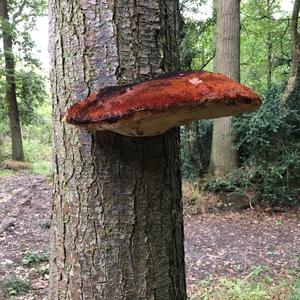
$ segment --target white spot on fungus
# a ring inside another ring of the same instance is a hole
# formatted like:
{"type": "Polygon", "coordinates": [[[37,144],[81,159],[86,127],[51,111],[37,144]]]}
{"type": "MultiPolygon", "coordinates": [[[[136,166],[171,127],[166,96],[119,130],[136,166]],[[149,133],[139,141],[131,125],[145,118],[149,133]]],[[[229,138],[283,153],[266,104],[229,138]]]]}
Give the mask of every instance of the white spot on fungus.
{"type": "Polygon", "coordinates": [[[203,82],[203,80],[201,80],[195,77],[196,78],[189,79],[189,82],[195,85],[197,85],[203,82]]]}

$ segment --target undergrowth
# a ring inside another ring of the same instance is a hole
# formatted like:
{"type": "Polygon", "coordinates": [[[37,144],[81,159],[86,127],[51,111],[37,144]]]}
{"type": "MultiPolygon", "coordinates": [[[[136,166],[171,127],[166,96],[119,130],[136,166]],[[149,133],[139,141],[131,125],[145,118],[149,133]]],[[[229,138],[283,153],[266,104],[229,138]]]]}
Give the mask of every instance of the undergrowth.
{"type": "MultiPolygon", "coordinates": [[[[31,163],[32,167],[30,170],[33,174],[42,174],[49,175],[51,172],[52,141],[51,107],[49,102],[46,102],[35,110],[35,117],[30,124],[22,124],[23,147],[26,162],[31,163]]],[[[9,134],[9,129],[7,119],[0,128],[1,139],[0,148],[0,163],[11,159],[11,140],[9,134]]],[[[3,171],[5,176],[6,172],[7,171],[3,171]]]]}
{"type": "Polygon", "coordinates": [[[199,283],[199,290],[190,297],[190,300],[269,300],[273,299],[284,300],[300,300],[300,284],[299,271],[292,271],[278,279],[273,279],[268,275],[264,274],[264,267],[258,266],[249,274],[243,278],[239,279],[232,279],[224,277],[220,278],[216,281],[211,278],[207,280],[204,280],[199,283]]]}
{"type": "Polygon", "coordinates": [[[1,169],[0,170],[0,177],[4,177],[13,175],[14,173],[14,171],[13,170],[1,169]]]}
{"type": "Polygon", "coordinates": [[[11,277],[13,278],[8,278],[2,281],[1,284],[3,286],[4,296],[7,297],[11,296],[15,296],[26,293],[30,290],[30,285],[28,281],[22,278],[18,277],[11,277]]]}
{"type": "Polygon", "coordinates": [[[233,123],[235,135],[237,136],[236,147],[239,153],[239,157],[242,164],[239,169],[225,177],[217,179],[206,177],[204,188],[209,191],[235,193],[239,194],[250,193],[255,196],[255,200],[260,203],[264,202],[273,205],[283,205],[290,206],[299,204],[300,188],[299,189],[300,173],[300,113],[296,108],[283,105],[280,91],[274,90],[264,95],[264,99],[262,107],[255,113],[243,115],[235,118],[233,123]]]}
{"type": "Polygon", "coordinates": [[[41,253],[33,251],[32,252],[28,252],[22,260],[22,264],[26,266],[36,265],[41,263],[46,262],[49,260],[49,255],[46,253],[41,253]]]}

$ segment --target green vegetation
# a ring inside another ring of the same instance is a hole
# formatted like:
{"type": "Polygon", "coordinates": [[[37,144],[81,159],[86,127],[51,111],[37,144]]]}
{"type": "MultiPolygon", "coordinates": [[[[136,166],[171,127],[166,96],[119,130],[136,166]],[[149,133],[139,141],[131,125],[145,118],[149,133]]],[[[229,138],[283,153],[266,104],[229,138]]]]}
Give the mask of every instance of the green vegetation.
{"type": "Polygon", "coordinates": [[[40,264],[49,260],[49,255],[45,253],[41,253],[32,251],[32,252],[27,253],[23,259],[22,262],[23,265],[28,266],[36,265],[40,264]]]}
{"type": "Polygon", "coordinates": [[[0,177],[4,177],[13,175],[14,173],[14,171],[5,169],[1,170],[3,169],[0,169],[0,177]]]}
{"type": "MultiPolygon", "coordinates": [[[[31,123],[23,126],[23,141],[25,157],[26,161],[32,163],[32,167],[31,172],[35,174],[44,174],[48,175],[51,174],[52,139],[51,118],[51,109],[49,101],[47,101],[35,110],[35,118],[31,122],[31,123]]],[[[0,145],[0,161],[10,160],[11,146],[8,130],[8,122],[5,130],[3,127],[2,132],[6,132],[6,134],[0,132],[0,136],[3,136],[2,142],[0,145]]]]}
{"type": "Polygon", "coordinates": [[[290,71],[291,55],[291,43],[289,30],[290,22],[290,14],[282,10],[280,6],[280,1],[272,1],[269,6],[266,0],[249,0],[241,2],[241,82],[253,88],[258,92],[263,93],[271,90],[277,87],[284,89],[286,86],[288,75],[290,71]]]}
{"type": "Polygon", "coordinates": [[[37,273],[43,276],[48,275],[49,275],[49,266],[41,265],[43,266],[38,266],[36,269],[37,273]]]}
{"type": "Polygon", "coordinates": [[[288,274],[283,275],[276,279],[272,279],[269,275],[264,274],[265,268],[260,266],[253,270],[250,274],[241,279],[219,278],[217,281],[212,279],[201,281],[199,284],[199,290],[190,297],[191,300],[263,300],[278,299],[293,300],[300,299],[300,287],[299,272],[291,272],[288,274]]]}
{"type": "Polygon", "coordinates": [[[51,142],[51,136],[50,105],[47,92],[47,79],[42,70],[41,63],[35,56],[35,44],[32,39],[31,32],[36,29],[37,18],[45,14],[47,7],[47,1],[43,0],[26,1],[14,0],[8,0],[3,3],[3,14],[0,21],[2,38],[11,41],[2,45],[0,60],[0,93],[6,101],[0,101],[0,163],[5,160],[24,160],[23,149],[25,153],[25,161],[39,164],[33,168],[33,172],[40,172],[45,173],[48,168],[45,165],[41,167],[40,162],[49,160],[51,150],[50,146],[51,142]],[[5,68],[9,60],[13,68],[5,68]],[[20,127],[22,128],[23,141],[23,148],[22,146],[20,127]],[[6,79],[10,76],[12,84],[6,79]],[[11,127],[15,129],[11,133],[11,127]]]}
{"type": "Polygon", "coordinates": [[[234,173],[222,178],[215,180],[208,177],[204,180],[205,183],[204,188],[209,191],[242,194],[246,192],[250,192],[255,196],[253,200],[257,202],[266,202],[272,204],[292,205],[297,203],[300,191],[300,143],[297,137],[300,126],[300,119],[298,113],[295,109],[281,104],[281,95],[278,91],[265,95],[263,106],[258,112],[242,116],[235,118],[234,128],[238,138],[236,146],[239,151],[242,166],[234,173]]]}
{"type": "MultiPolygon", "coordinates": [[[[251,195],[251,202],[261,204],[290,206],[299,204],[300,183],[300,112],[299,101],[288,102],[283,99],[291,67],[292,57],[290,31],[290,14],[281,10],[280,1],[272,1],[269,7],[265,1],[246,0],[241,3],[241,82],[251,87],[263,97],[263,105],[257,112],[240,116],[234,118],[233,128],[236,138],[236,147],[238,151],[240,163],[240,168],[224,177],[215,178],[210,175],[209,165],[212,125],[211,121],[199,121],[194,128],[195,135],[191,134],[188,127],[182,128],[181,133],[182,146],[181,150],[183,178],[200,183],[201,190],[217,193],[226,193],[230,195],[251,195]],[[195,163],[200,154],[202,169],[199,173],[199,164],[195,163]]],[[[210,59],[214,52],[213,41],[215,21],[215,16],[203,21],[186,20],[184,28],[184,36],[181,46],[181,64],[184,69],[199,69],[202,65],[206,65],[205,70],[212,70],[212,63],[210,59]]]]}
{"type": "Polygon", "coordinates": [[[26,293],[30,290],[30,286],[28,282],[22,278],[16,277],[11,277],[13,278],[9,278],[2,281],[1,283],[2,287],[3,285],[4,295],[9,296],[16,296],[20,294],[26,293]]]}
{"type": "Polygon", "coordinates": [[[50,229],[51,225],[51,220],[46,220],[44,221],[40,224],[41,228],[46,229],[50,229]]]}

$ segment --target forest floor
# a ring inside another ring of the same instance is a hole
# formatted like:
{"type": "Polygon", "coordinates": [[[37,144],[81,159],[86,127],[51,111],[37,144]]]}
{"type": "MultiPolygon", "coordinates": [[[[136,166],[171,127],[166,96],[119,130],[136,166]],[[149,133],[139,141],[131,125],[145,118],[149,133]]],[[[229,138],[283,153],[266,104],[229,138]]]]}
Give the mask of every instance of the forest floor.
{"type": "MultiPolygon", "coordinates": [[[[185,242],[187,285],[189,296],[198,290],[201,281],[224,276],[231,278],[241,278],[257,268],[266,272],[273,278],[279,277],[289,269],[300,269],[300,215],[295,211],[282,212],[277,214],[248,210],[233,212],[228,211],[191,215],[186,209],[185,218],[185,242]]],[[[10,176],[0,177],[0,299],[45,299],[48,285],[48,270],[49,236],[51,201],[51,184],[45,176],[28,174],[23,171],[10,176]],[[4,295],[4,291],[12,295],[10,298],[4,295]]]]}

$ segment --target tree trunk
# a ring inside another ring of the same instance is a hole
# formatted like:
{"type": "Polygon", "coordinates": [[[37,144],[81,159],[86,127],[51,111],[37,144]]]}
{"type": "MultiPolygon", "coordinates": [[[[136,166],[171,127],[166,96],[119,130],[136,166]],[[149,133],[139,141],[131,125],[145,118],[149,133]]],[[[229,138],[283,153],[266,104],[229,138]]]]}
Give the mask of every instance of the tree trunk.
{"type": "MultiPolygon", "coordinates": [[[[268,91],[270,91],[272,86],[272,69],[273,71],[272,58],[273,47],[272,38],[272,34],[269,30],[267,33],[266,45],[267,47],[267,87],[268,91]]],[[[270,0],[266,0],[268,17],[271,19],[272,15],[272,6],[274,2],[275,1],[270,2],[270,0]]]]}
{"type": "Polygon", "coordinates": [[[162,135],[148,138],[131,138],[108,132],[91,133],[60,122],[61,116],[71,104],[101,87],[149,79],[163,72],[177,69],[178,58],[178,2],[174,0],[156,0],[148,1],[118,0],[114,1],[98,0],[73,1],[67,0],[50,0],[50,32],[51,76],[54,114],[54,185],[53,218],[51,234],[50,279],[50,299],[100,299],[107,300],[130,299],[186,299],[185,288],[183,237],[183,222],[179,160],[179,129],[173,129],[162,135]]]}
{"type": "Polygon", "coordinates": [[[291,72],[289,77],[288,82],[284,95],[284,102],[295,107],[299,107],[300,103],[300,46],[300,42],[298,28],[298,21],[300,6],[300,0],[295,0],[293,10],[291,22],[291,29],[292,51],[292,61],[291,72]]]}
{"type": "MultiPolygon", "coordinates": [[[[215,67],[215,71],[222,73],[234,80],[239,82],[240,78],[240,0],[217,0],[216,3],[217,18],[216,35],[216,53],[214,65],[215,67]]],[[[238,164],[238,153],[233,147],[234,137],[231,131],[232,125],[232,117],[214,119],[213,130],[212,148],[210,164],[210,170],[216,177],[223,176],[237,168],[238,164]]]]}
{"type": "Polygon", "coordinates": [[[10,129],[12,145],[12,160],[24,161],[24,155],[22,141],[21,127],[19,117],[19,113],[17,99],[16,94],[15,71],[15,62],[13,52],[13,46],[12,37],[10,33],[8,12],[7,1],[5,0],[0,0],[0,16],[2,19],[2,24],[3,46],[5,62],[6,82],[6,97],[8,105],[8,112],[10,124],[10,129]]]}
{"type": "Polygon", "coordinates": [[[267,43],[266,41],[268,51],[267,56],[267,87],[268,91],[270,91],[272,87],[272,71],[273,67],[272,62],[272,52],[273,50],[272,37],[270,32],[268,32],[267,35],[267,43]]]}
{"type": "Polygon", "coordinates": [[[187,142],[189,154],[190,155],[192,164],[194,165],[197,170],[199,179],[203,178],[204,172],[204,151],[201,142],[198,127],[197,121],[189,123],[185,127],[186,132],[187,134],[187,142]]]}

